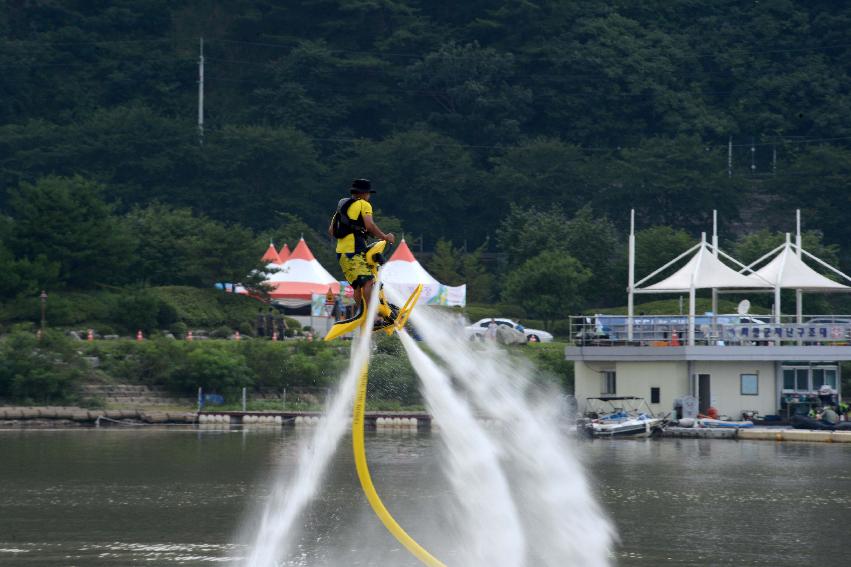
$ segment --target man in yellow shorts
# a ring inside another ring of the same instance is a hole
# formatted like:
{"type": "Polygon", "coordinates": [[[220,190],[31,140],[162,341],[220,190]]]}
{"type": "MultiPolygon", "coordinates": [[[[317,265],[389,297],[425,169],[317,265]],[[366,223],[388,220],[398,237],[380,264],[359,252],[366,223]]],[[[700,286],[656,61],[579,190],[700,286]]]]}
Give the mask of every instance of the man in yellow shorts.
{"type": "Polygon", "coordinates": [[[366,263],[365,253],[367,248],[367,239],[369,235],[395,244],[395,237],[393,233],[385,233],[378,227],[373,218],[373,211],[370,202],[371,195],[377,192],[371,188],[371,182],[367,179],[354,179],[350,191],[352,196],[340,200],[328,231],[329,235],[337,239],[336,250],[341,268],[347,281],[351,284],[354,290],[354,298],[359,306],[363,297],[369,301],[374,283],[374,278],[366,263]]]}

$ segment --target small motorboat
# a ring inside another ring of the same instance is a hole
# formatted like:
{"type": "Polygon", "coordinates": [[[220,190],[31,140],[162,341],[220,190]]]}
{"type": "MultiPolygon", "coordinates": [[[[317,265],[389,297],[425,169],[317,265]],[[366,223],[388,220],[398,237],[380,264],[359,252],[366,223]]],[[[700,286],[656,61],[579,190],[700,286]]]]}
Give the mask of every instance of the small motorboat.
{"type": "Polygon", "coordinates": [[[643,398],[627,396],[586,398],[586,418],[576,423],[579,431],[589,436],[596,437],[622,437],[626,438],[649,437],[662,431],[666,422],[663,418],[655,416],[643,398]]]}

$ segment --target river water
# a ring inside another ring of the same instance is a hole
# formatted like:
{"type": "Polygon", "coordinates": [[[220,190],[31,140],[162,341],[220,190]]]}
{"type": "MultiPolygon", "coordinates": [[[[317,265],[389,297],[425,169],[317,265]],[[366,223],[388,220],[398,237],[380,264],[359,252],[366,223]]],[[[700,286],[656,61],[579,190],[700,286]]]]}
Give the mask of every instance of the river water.
{"type": "MultiPolygon", "coordinates": [[[[298,444],[308,433],[290,429],[218,430],[117,428],[93,430],[0,430],[0,565],[101,567],[230,564],[247,553],[240,530],[267,498],[275,477],[294,474],[299,457],[298,444]]],[[[577,448],[597,496],[617,528],[620,540],[613,561],[622,566],[692,565],[788,565],[843,564],[851,534],[851,445],[667,439],[661,440],[584,442],[577,448]]],[[[318,567],[344,565],[407,567],[417,565],[373,517],[360,491],[347,438],[334,456],[317,499],[306,508],[293,555],[285,565],[318,567]]],[[[443,511],[453,496],[438,460],[438,433],[368,433],[367,446],[374,481],[387,507],[416,540],[450,567],[464,542],[456,541],[443,511]]]]}

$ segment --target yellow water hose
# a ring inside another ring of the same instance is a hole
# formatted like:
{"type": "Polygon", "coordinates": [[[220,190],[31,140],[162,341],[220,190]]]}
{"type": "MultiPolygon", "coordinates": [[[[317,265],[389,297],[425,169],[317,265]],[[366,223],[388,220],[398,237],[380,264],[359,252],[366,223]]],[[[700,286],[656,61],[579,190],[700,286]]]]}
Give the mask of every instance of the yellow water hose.
{"type": "Polygon", "coordinates": [[[385,507],[373,484],[367,462],[364,441],[364,421],[368,375],[368,364],[365,364],[359,377],[353,411],[352,433],[354,454],[357,473],[363,490],[371,507],[387,529],[408,551],[424,564],[430,567],[446,567],[443,563],[434,557],[405,532],[385,507]]]}

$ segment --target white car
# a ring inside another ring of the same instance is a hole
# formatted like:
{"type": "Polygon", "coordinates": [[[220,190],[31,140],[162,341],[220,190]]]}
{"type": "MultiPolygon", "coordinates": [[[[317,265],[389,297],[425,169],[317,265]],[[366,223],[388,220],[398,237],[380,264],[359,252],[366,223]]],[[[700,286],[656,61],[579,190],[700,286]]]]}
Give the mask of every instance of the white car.
{"type": "Polygon", "coordinates": [[[542,330],[525,328],[512,320],[503,318],[484,318],[469,326],[465,327],[465,331],[467,338],[471,340],[478,339],[484,339],[487,335],[488,327],[492,320],[498,325],[504,325],[524,333],[528,342],[552,342],[553,336],[549,333],[542,330]]]}

